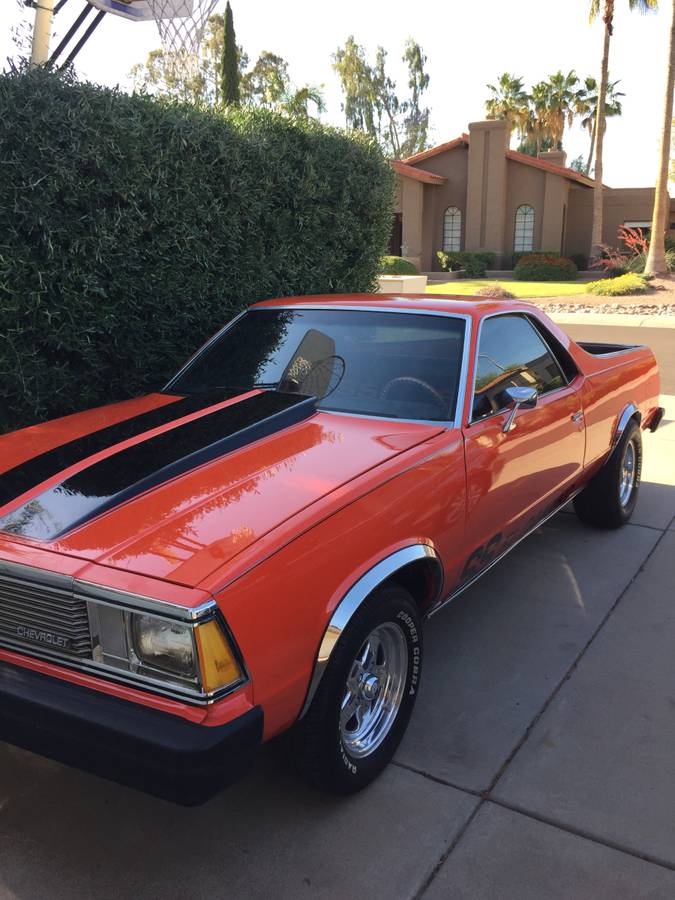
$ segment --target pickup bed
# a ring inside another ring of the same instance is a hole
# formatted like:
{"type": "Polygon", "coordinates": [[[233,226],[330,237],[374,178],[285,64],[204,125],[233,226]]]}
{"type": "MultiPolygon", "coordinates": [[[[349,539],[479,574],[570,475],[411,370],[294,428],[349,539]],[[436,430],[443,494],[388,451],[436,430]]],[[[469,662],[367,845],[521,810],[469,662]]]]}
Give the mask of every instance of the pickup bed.
{"type": "Polygon", "coordinates": [[[644,432],[660,424],[659,375],[649,348],[574,342],[536,307],[521,303],[430,296],[328,295],[256,303],[199,350],[162,391],[0,436],[0,738],[182,803],[199,803],[247,768],[258,745],[293,727],[291,744],[303,775],[328,790],[349,794],[371,781],[390,761],[411,716],[424,666],[423,625],[571,498],[583,522],[614,529],[629,521],[639,492],[644,432]]]}
{"type": "Polygon", "coordinates": [[[578,346],[588,353],[597,356],[604,356],[633,351],[643,345],[628,345],[607,343],[589,342],[578,342],[578,346]]]}

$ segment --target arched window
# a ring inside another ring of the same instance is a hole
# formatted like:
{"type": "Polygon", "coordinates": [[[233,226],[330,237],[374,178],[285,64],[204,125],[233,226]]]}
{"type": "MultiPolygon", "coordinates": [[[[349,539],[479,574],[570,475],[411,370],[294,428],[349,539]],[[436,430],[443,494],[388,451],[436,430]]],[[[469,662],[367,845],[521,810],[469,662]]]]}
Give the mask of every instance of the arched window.
{"type": "Polygon", "coordinates": [[[443,252],[456,252],[461,250],[461,211],[455,207],[448,207],[444,213],[443,222],[443,252]]]}
{"type": "Polygon", "coordinates": [[[517,208],[515,218],[514,249],[515,252],[531,251],[533,249],[534,227],[534,209],[528,205],[522,205],[517,208]]]}

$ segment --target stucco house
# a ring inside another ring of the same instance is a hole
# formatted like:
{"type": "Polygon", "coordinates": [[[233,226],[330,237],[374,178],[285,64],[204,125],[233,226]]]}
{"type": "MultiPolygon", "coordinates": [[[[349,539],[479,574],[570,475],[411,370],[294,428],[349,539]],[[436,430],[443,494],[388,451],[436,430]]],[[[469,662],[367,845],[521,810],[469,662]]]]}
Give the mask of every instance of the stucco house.
{"type": "MultiPolygon", "coordinates": [[[[441,269],[436,254],[438,250],[495,251],[497,268],[510,268],[513,251],[557,251],[565,255],[588,254],[590,245],[594,180],[565,166],[566,154],[562,151],[548,151],[535,158],[509,149],[509,124],[498,119],[471,123],[467,134],[392,164],[397,180],[397,205],[389,252],[409,258],[423,271],[437,271],[441,269]]],[[[604,193],[603,243],[617,245],[617,228],[623,224],[650,227],[654,196],[654,188],[606,189],[604,193]]],[[[675,228],[675,207],[671,200],[671,228],[675,228]]]]}

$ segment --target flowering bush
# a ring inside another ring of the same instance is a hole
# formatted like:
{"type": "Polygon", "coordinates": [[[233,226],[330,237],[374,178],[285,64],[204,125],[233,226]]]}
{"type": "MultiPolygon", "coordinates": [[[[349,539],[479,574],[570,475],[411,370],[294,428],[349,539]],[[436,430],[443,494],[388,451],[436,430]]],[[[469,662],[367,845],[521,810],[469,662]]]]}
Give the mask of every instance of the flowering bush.
{"type": "Polygon", "coordinates": [[[549,281],[572,280],[577,276],[577,267],[569,258],[536,254],[527,256],[521,257],[514,270],[514,278],[519,280],[540,281],[549,281]]]}
{"type": "Polygon", "coordinates": [[[511,258],[512,268],[516,267],[522,258],[527,257],[537,257],[541,258],[552,257],[560,257],[560,253],[557,251],[531,250],[529,251],[513,251],[511,258]]]}
{"type": "MultiPolygon", "coordinates": [[[[627,226],[620,226],[617,233],[617,237],[623,246],[617,248],[606,245],[601,245],[601,257],[593,264],[591,268],[601,268],[606,275],[615,276],[630,273],[642,273],[645,268],[649,245],[649,241],[640,227],[634,228],[627,226]]],[[[675,271],[675,252],[666,240],[666,261],[669,273],[675,271]]]]}

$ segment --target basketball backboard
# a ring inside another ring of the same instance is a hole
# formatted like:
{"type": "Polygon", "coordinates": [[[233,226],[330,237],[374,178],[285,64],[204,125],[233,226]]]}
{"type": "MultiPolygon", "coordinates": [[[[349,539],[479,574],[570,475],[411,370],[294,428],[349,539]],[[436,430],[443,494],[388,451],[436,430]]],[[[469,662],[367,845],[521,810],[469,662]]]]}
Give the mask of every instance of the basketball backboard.
{"type": "Polygon", "coordinates": [[[104,12],[113,14],[134,21],[140,21],[157,20],[157,18],[182,18],[192,15],[194,5],[193,0],[170,0],[164,3],[162,12],[158,17],[157,10],[158,5],[147,0],[87,0],[90,5],[104,12]]]}

